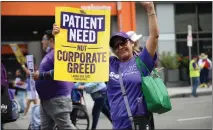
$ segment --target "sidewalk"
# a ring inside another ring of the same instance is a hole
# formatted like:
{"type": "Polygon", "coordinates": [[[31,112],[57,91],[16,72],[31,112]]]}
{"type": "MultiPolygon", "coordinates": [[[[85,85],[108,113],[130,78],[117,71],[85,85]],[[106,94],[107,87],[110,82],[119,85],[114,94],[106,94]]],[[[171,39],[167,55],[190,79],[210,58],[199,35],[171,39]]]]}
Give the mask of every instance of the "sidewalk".
{"type": "MultiPolygon", "coordinates": [[[[167,89],[169,94],[171,98],[184,97],[188,97],[190,96],[192,91],[192,87],[190,86],[186,87],[179,87],[169,88],[167,89]]],[[[198,88],[197,91],[198,96],[207,95],[212,95],[212,85],[208,88],[198,88]]]]}

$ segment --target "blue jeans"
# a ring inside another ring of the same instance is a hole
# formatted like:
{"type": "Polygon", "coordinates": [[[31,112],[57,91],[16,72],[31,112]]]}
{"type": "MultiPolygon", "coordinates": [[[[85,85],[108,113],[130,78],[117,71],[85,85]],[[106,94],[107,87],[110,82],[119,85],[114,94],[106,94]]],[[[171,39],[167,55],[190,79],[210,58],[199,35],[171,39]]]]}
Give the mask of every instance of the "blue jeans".
{"type": "Polygon", "coordinates": [[[25,108],[24,102],[25,100],[25,91],[22,91],[18,90],[17,92],[18,100],[20,107],[20,112],[24,112],[25,108]]]}
{"type": "Polygon", "coordinates": [[[200,75],[200,82],[201,84],[206,83],[207,84],[208,83],[208,79],[209,69],[204,68],[204,69],[201,70],[200,75]]]}
{"type": "Polygon", "coordinates": [[[102,96],[98,98],[94,99],[93,97],[94,103],[94,104],[92,112],[92,117],[93,119],[92,124],[92,128],[90,129],[94,130],[96,129],[100,114],[101,111],[112,123],[110,112],[110,110],[106,94],[102,94],[102,96]]]}
{"type": "Polygon", "coordinates": [[[199,77],[192,77],[192,88],[193,86],[192,91],[192,95],[195,96],[197,95],[196,91],[199,85],[199,77]]]}

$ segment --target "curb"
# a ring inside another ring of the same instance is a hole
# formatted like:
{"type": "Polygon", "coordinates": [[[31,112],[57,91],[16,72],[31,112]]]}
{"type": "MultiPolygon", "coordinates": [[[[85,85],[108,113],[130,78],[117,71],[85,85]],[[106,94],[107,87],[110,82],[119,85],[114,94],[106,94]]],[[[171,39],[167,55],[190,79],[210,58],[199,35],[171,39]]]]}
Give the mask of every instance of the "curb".
{"type": "MultiPolygon", "coordinates": [[[[191,96],[191,92],[186,92],[188,93],[182,93],[170,95],[170,98],[177,98],[190,97],[191,96]]],[[[197,95],[200,96],[212,95],[212,91],[207,91],[203,92],[197,92],[197,95]]]]}

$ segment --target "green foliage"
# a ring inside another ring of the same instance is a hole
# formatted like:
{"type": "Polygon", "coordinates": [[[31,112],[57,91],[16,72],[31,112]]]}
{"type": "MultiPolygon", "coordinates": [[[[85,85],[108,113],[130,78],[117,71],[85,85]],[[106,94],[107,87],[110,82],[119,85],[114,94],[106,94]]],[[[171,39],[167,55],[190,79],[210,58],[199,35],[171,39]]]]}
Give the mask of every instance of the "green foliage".
{"type": "Polygon", "coordinates": [[[180,56],[177,54],[171,54],[171,52],[164,52],[159,56],[159,60],[162,67],[169,69],[178,69],[179,67],[179,62],[180,56]]]}

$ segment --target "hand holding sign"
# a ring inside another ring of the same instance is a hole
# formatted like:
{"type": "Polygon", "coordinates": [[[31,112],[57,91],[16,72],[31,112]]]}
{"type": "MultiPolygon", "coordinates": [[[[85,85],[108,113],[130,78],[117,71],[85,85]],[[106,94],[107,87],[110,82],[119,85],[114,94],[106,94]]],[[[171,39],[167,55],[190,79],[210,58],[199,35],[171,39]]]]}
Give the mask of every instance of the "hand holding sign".
{"type": "Polygon", "coordinates": [[[38,80],[39,78],[39,71],[37,71],[33,73],[33,76],[34,80],[38,80]]]}
{"type": "Polygon", "coordinates": [[[54,36],[58,34],[60,32],[60,28],[55,22],[53,25],[52,33],[54,36]]]}

